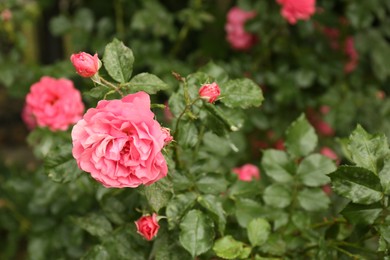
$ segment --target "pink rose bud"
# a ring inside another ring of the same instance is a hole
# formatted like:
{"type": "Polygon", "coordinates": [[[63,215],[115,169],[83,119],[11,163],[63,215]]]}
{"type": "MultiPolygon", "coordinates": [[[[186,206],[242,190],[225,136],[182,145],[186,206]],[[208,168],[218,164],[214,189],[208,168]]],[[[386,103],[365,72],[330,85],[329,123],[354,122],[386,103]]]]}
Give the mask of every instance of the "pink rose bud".
{"type": "Polygon", "coordinates": [[[80,52],[80,53],[71,55],[70,59],[78,74],[83,77],[91,77],[95,75],[99,69],[99,59],[96,53],[94,56],[84,52],[80,52]]]}
{"type": "Polygon", "coordinates": [[[170,129],[168,128],[162,127],[161,129],[163,133],[164,137],[164,145],[168,145],[173,139],[173,138],[170,133],[170,129]]]}
{"type": "Polygon", "coordinates": [[[152,216],[147,215],[142,217],[135,222],[137,228],[137,232],[149,241],[153,239],[157,234],[160,227],[158,224],[157,218],[157,214],[155,213],[154,212],[152,216]]]}
{"type": "Polygon", "coordinates": [[[199,90],[199,94],[201,98],[209,102],[209,103],[213,103],[220,95],[220,89],[218,85],[214,82],[210,84],[204,84],[199,90]]]}
{"type": "Polygon", "coordinates": [[[238,178],[242,181],[250,182],[254,178],[256,179],[260,179],[260,172],[257,166],[256,166],[252,164],[246,164],[238,168],[234,168],[233,171],[234,173],[238,175],[238,178]]]}
{"type": "Polygon", "coordinates": [[[320,151],[321,154],[333,160],[334,160],[338,165],[340,161],[337,154],[331,149],[327,147],[323,147],[320,151]]]}
{"type": "Polygon", "coordinates": [[[323,186],[322,185],[322,189],[325,194],[329,196],[331,195],[332,191],[332,189],[330,185],[328,184],[323,186]]]}
{"type": "Polygon", "coordinates": [[[316,10],[315,11],[316,0],[277,0],[277,1],[281,6],[282,4],[281,14],[290,24],[294,24],[299,20],[307,20],[314,14],[316,10]]]}

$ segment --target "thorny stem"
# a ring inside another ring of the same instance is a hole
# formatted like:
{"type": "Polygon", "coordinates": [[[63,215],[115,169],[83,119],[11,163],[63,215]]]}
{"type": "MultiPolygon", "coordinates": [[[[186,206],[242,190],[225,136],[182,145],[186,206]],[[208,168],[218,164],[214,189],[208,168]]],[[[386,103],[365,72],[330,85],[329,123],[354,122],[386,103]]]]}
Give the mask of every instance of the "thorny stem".
{"type": "Polygon", "coordinates": [[[314,224],[310,227],[313,229],[320,228],[326,226],[332,225],[336,223],[347,223],[347,221],[345,219],[341,218],[333,218],[335,219],[328,221],[329,220],[325,220],[325,221],[320,223],[314,224]]]}

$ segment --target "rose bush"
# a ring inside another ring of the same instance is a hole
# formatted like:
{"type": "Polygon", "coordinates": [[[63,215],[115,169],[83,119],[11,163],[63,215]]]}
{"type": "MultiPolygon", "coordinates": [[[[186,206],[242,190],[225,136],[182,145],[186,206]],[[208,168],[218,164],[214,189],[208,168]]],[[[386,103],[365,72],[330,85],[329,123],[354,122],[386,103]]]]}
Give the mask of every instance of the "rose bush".
{"type": "MultiPolygon", "coordinates": [[[[8,127],[0,133],[14,134],[28,131],[22,126],[15,128],[12,115],[20,115],[19,101],[25,98],[31,85],[44,75],[72,80],[81,93],[88,111],[63,130],[37,125],[30,109],[26,118],[35,125],[26,139],[31,148],[14,146],[6,137],[0,151],[4,159],[0,163],[0,259],[15,259],[223,259],[386,259],[390,242],[388,238],[389,152],[387,137],[382,134],[372,135],[367,132],[390,133],[388,89],[390,46],[387,39],[389,6],[383,1],[354,2],[310,1],[185,1],[129,0],[105,2],[79,1],[70,5],[53,1],[5,1],[0,7],[13,13],[0,26],[0,89],[5,96],[0,101],[10,104],[0,111],[8,127]],[[88,59],[83,63],[69,61],[69,56],[85,53],[88,59]],[[228,37],[238,36],[235,41],[246,49],[235,49],[228,37]],[[242,13],[230,19],[229,10],[235,7],[242,13]],[[86,76],[74,73],[83,67],[92,72],[86,76]],[[38,32],[46,37],[37,42],[33,36],[38,32]],[[207,93],[205,85],[219,86],[207,93]]],[[[42,97],[51,91],[42,91],[42,97]]]]}

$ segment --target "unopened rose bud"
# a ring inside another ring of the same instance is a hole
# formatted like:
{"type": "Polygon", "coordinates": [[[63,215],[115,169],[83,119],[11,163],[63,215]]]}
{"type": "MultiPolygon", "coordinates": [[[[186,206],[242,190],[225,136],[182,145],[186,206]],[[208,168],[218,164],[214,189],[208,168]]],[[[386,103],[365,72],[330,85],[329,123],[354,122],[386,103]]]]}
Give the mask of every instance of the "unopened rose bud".
{"type": "Polygon", "coordinates": [[[167,145],[173,140],[173,138],[170,133],[170,129],[168,128],[162,127],[161,129],[164,135],[164,144],[167,145]]]}
{"type": "Polygon", "coordinates": [[[83,77],[91,77],[95,75],[99,69],[99,59],[96,53],[94,56],[84,52],[80,52],[80,53],[71,55],[70,59],[78,74],[83,77]]]}
{"type": "Polygon", "coordinates": [[[152,216],[147,215],[142,217],[135,222],[137,228],[137,232],[141,235],[146,239],[150,241],[151,240],[156,236],[160,227],[158,223],[157,216],[156,212],[155,214],[154,212],[152,216]]]}
{"type": "Polygon", "coordinates": [[[201,98],[209,102],[209,103],[213,103],[220,95],[220,89],[218,85],[214,82],[210,84],[204,84],[199,90],[199,94],[201,98]]]}

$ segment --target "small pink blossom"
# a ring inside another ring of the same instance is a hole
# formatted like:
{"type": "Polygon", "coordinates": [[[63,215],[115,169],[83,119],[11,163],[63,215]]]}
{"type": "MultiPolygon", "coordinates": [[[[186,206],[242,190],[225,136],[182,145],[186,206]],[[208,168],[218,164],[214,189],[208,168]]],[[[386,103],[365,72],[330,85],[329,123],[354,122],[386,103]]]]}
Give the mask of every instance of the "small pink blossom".
{"type": "Polygon", "coordinates": [[[97,107],[89,109],[84,116],[73,128],[72,132],[73,148],[72,153],[77,162],[79,167],[83,170],[90,173],[93,178],[100,182],[106,187],[114,187],[118,188],[129,187],[137,187],[142,184],[149,185],[166,176],[168,170],[166,161],[161,151],[165,144],[164,141],[167,137],[159,123],[154,119],[154,115],[150,108],[150,98],[148,94],[144,92],[136,92],[138,93],[128,95],[119,100],[105,100],[99,101],[97,107]]]}
{"type": "Polygon", "coordinates": [[[210,103],[211,103],[215,102],[220,95],[221,94],[220,89],[216,82],[214,82],[210,84],[204,84],[199,90],[199,96],[203,99],[210,103]]]}
{"type": "Polygon", "coordinates": [[[164,144],[167,145],[171,142],[172,142],[173,138],[170,133],[170,129],[168,128],[162,127],[162,129],[161,129],[164,135],[164,144]]]}
{"type": "Polygon", "coordinates": [[[160,227],[158,223],[157,216],[156,212],[155,214],[154,212],[152,216],[147,215],[142,217],[135,222],[135,224],[137,228],[137,232],[149,241],[153,239],[157,234],[160,227]]]}
{"type": "Polygon", "coordinates": [[[322,186],[322,189],[325,194],[329,196],[332,194],[332,189],[330,185],[329,184],[325,184],[327,185],[322,186]]]}
{"type": "Polygon", "coordinates": [[[277,0],[278,3],[282,5],[281,14],[290,24],[294,24],[299,20],[308,20],[315,12],[315,8],[316,0],[277,0]]]}
{"type": "Polygon", "coordinates": [[[4,22],[10,21],[11,20],[13,15],[12,14],[11,10],[7,9],[6,9],[2,11],[0,15],[0,16],[4,22]]]}
{"type": "Polygon", "coordinates": [[[316,111],[312,108],[308,108],[306,113],[308,121],[309,121],[316,130],[317,132],[318,133],[324,136],[333,136],[335,132],[331,125],[325,121],[324,120],[321,114],[316,111]]]}
{"type": "Polygon", "coordinates": [[[40,79],[40,81],[32,85],[29,92],[26,97],[26,102],[22,113],[22,117],[26,124],[31,129],[37,126],[42,127],[48,127],[51,131],[60,130],[66,130],[71,125],[77,122],[82,116],[84,109],[80,93],[74,86],[72,81],[63,78],[57,79],[45,76],[40,79]]]}
{"type": "Polygon", "coordinates": [[[257,166],[256,166],[252,164],[246,164],[238,168],[234,168],[233,171],[234,173],[238,175],[238,178],[242,181],[250,182],[253,178],[258,179],[260,179],[260,172],[257,166]]]}
{"type": "Polygon", "coordinates": [[[321,154],[335,161],[337,165],[341,162],[340,161],[337,154],[331,149],[328,147],[323,147],[320,151],[321,154]]]}
{"type": "Polygon", "coordinates": [[[384,100],[386,96],[386,94],[383,90],[379,90],[376,92],[376,96],[378,100],[384,100]]]}
{"type": "Polygon", "coordinates": [[[237,7],[232,7],[229,11],[227,15],[227,22],[225,26],[225,29],[227,33],[227,41],[231,44],[232,48],[239,50],[246,50],[253,46],[256,42],[256,36],[252,34],[245,31],[245,23],[256,16],[256,12],[252,11],[245,11],[237,7]]]}
{"type": "Polygon", "coordinates": [[[95,75],[99,69],[99,59],[97,53],[93,56],[89,54],[84,52],[80,52],[80,53],[71,55],[70,59],[78,74],[83,77],[91,77],[95,75]]]}

